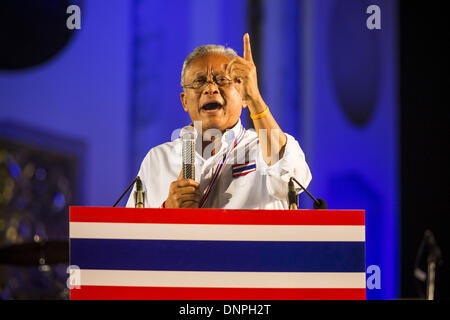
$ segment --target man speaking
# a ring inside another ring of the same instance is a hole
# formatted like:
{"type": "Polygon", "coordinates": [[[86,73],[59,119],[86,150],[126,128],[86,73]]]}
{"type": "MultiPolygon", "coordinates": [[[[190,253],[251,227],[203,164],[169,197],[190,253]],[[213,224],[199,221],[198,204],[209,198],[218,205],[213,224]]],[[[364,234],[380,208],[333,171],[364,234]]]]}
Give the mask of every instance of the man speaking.
{"type": "MultiPolygon", "coordinates": [[[[190,134],[195,143],[192,152],[192,179],[183,178],[182,164],[185,150],[182,138],[154,147],[148,152],[141,165],[138,175],[142,181],[145,194],[145,207],[182,208],[270,209],[288,209],[287,197],[289,177],[295,177],[306,188],[311,180],[311,174],[303,152],[295,139],[281,130],[261,96],[258,88],[256,67],[253,62],[249,36],[245,34],[243,39],[244,45],[244,57],[239,57],[234,50],[216,45],[199,46],[184,61],[181,77],[181,84],[183,91],[180,95],[183,108],[190,116],[193,123],[181,130],[180,137],[190,134]],[[240,122],[241,110],[248,107],[255,130],[246,130],[240,122]]],[[[134,193],[136,185],[127,203],[127,207],[135,207],[134,193]]]]}

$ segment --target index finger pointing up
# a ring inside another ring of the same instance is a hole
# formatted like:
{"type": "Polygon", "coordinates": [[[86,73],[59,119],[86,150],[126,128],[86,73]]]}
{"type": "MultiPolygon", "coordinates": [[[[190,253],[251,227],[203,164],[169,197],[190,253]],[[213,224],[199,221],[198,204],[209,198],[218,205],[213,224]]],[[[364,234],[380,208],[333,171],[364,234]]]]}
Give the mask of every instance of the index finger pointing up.
{"type": "Polygon", "coordinates": [[[250,38],[248,33],[245,33],[244,36],[243,40],[244,44],[244,59],[248,61],[253,61],[252,57],[252,53],[250,43],[250,38]]]}

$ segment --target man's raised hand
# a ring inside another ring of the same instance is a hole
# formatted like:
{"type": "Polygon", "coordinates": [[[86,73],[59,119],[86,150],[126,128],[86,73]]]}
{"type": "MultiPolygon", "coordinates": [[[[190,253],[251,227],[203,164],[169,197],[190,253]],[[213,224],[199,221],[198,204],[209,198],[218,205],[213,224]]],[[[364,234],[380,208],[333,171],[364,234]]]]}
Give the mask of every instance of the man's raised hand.
{"type": "Polygon", "coordinates": [[[251,109],[255,102],[260,101],[261,98],[257,82],[257,76],[256,67],[253,61],[249,35],[246,33],[243,38],[244,53],[244,57],[236,56],[228,65],[226,71],[227,73],[233,81],[240,84],[242,91],[241,93],[244,104],[248,105],[251,109]]]}
{"type": "Polygon", "coordinates": [[[252,63],[253,63],[252,53],[251,48],[250,42],[250,38],[248,33],[247,32],[244,36],[243,40],[244,42],[244,59],[252,63]]]}

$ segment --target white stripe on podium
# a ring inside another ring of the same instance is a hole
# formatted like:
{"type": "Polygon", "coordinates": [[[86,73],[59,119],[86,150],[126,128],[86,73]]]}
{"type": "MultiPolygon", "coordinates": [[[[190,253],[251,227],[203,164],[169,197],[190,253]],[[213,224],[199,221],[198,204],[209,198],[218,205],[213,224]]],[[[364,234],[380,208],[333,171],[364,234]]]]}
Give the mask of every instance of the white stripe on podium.
{"type": "Polygon", "coordinates": [[[193,224],[154,224],[132,223],[114,223],[70,222],[70,238],[125,239],[156,240],[198,240],[221,241],[289,241],[354,241],[365,242],[365,226],[314,226],[270,225],[209,225],[201,224],[197,225],[193,224]]]}
{"type": "Polygon", "coordinates": [[[205,287],[228,288],[365,288],[365,273],[352,273],[348,272],[336,273],[323,273],[269,272],[221,272],[187,271],[146,271],[124,270],[82,270],[80,276],[81,286],[85,285],[94,286],[120,286],[143,287],[205,287]]]}

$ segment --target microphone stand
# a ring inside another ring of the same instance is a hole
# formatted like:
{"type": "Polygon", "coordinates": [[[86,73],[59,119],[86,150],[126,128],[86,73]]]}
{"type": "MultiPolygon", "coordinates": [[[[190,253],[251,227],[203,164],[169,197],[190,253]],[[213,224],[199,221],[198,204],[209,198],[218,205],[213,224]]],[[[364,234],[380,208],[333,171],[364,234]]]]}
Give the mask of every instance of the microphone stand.
{"type": "MultiPolygon", "coordinates": [[[[436,271],[437,267],[443,263],[441,251],[435,240],[433,233],[427,229],[421,242],[417,253],[414,268],[414,277],[422,282],[426,280],[426,285],[425,300],[434,300],[435,292],[435,281],[436,271]],[[427,247],[428,251],[427,256],[427,274],[424,273],[419,267],[420,260],[425,247],[427,247]]],[[[419,294],[423,297],[423,293],[419,294]]]]}
{"type": "Polygon", "coordinates": [[[428,271],[427,286],[427,290],[426,297],[427,295],[427,300],[434,300],[435,282],[435,281],[436,262],[432,260],[428,262],[428,271]]]}
{"type": "Polygon", "coordinates": [[[121,200],[128,192],[138,179],[140,179],[138,175],[131,183],[128,187],[119,198],[114,204],[113,207],[117,207],[116,206],[121,200]]]}
{"type": "Polygon", "coordinates": [[[435,238],[433,234],[430,230],[426,230],[425,233],[429,250],[427,261],[428,276],[427,281],[427,290],[426,294],[427,300],[434,300],[435,286],[435,282],[436,268],[438,264],[442,263],[442,258],[441,251],[439,247],[436,242],[435,238]]]}
{"type": "Polygon", "coordinates": [[[296,182],[309,196],[314,202],[313,206],[315,210],[316,209],[327,209],[327,204],[325,200],[323,199],[317,198],[317,199],[304,187],[293,177],[290,178],[290,179],[296,182]]]}

